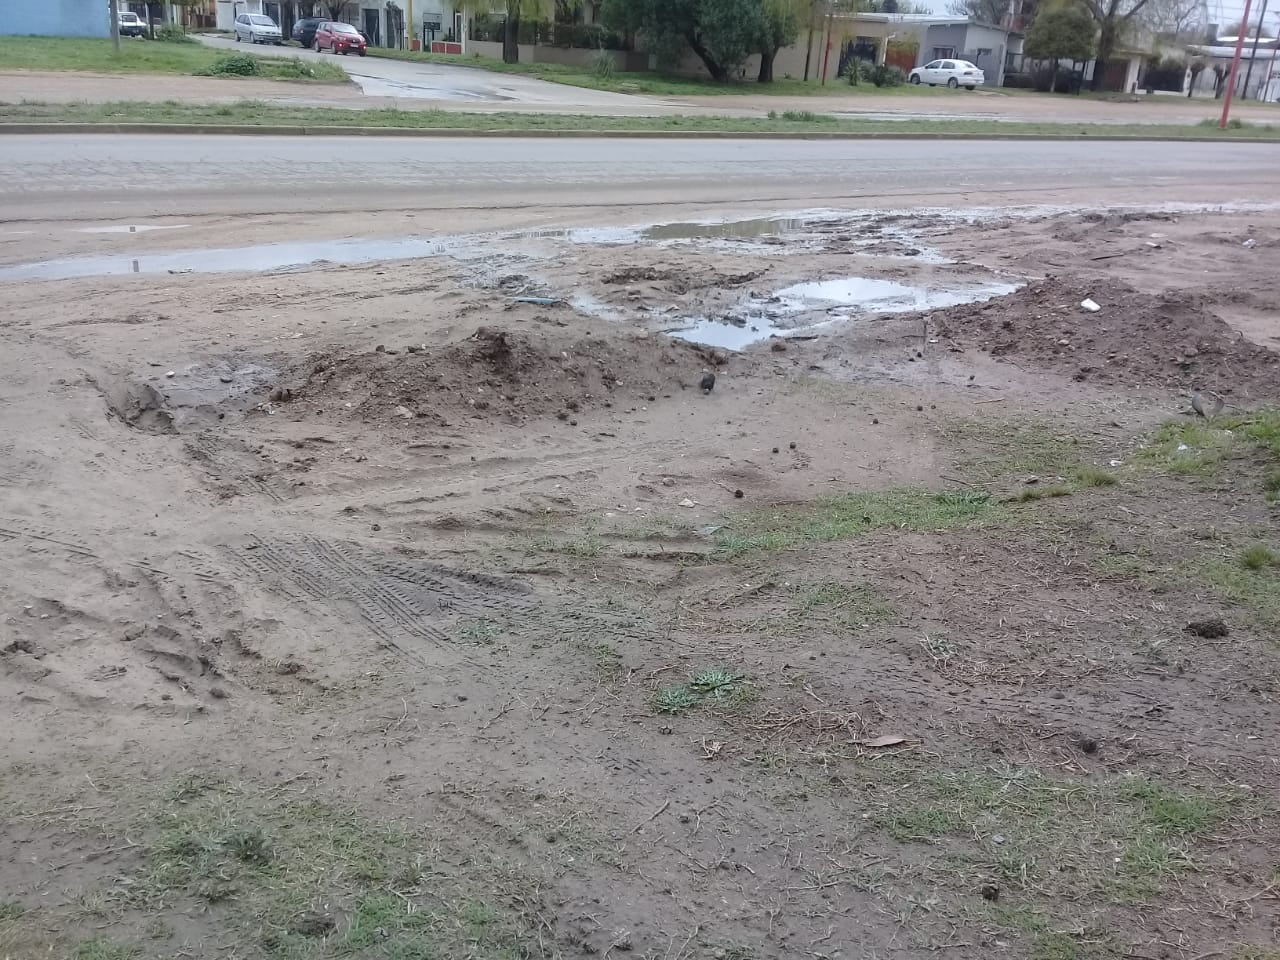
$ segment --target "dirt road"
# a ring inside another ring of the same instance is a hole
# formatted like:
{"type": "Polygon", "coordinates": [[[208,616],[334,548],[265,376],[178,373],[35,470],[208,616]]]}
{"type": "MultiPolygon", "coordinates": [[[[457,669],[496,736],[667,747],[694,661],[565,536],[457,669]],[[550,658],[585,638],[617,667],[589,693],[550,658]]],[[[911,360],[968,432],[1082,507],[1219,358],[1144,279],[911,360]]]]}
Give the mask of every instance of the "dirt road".
{"type": "Polygon", "coordinates": [[[1141,957],[1265,957],[1275,949],[1275,702],[1280,693],[1280,550],[1274,524],[1280,457],[1279,212],[1269,207],[1201,208],[1190,201],[1251,201],[1273,150],[1172,144],[1141,157],[1100,147],[958,144],[949,167],[912,166],[881,144],[762,153],[730,144],[502,144],[342,142],[2,138],[0,162],[25,184],[2,203],[25,218],[0,224],[0,704],[0,957],[484,958],[1141,957]],[[1084,200],[1089,163],[1109,210],[982,204],[1018,195],[1084,200]],[[107,181],[136,182],[143,145],[154,191],[106,193],[107,181]],[[296,214],[244,202],[261,183],[296,214]],[[885,211],[872,194],[916,187],[885,211]]]}

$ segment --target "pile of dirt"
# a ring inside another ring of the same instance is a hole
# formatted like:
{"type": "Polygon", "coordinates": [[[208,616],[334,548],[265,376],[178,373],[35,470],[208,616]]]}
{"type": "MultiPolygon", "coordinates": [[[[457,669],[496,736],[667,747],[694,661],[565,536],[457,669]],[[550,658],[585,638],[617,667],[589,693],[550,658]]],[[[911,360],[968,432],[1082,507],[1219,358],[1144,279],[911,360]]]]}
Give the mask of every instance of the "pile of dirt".
{"type": "Polygon", "coordinates": [[[663,337],[576,337],[535,336],[482,326],[467,340],[442,346],[411,346],[401,350],[381,347],[366,353],[331,352],[314,358],[305,367],[305,379],[299,386],[278,388],[272,396],[285,403],[308,402],[371,422],[428,419],[445,426],[456,415],[521,422],[530,418],[558,414],[563,420],[576,411],[628,401],[644,402],[685,389],[696,389],[704,369],[726,363],[723,353],[663,337]]]}
{"type": "Polygon", "coordinates": [[[978,304],[963,305],[931,313],[931,329],[958,346],[975,346],[997,357],[1027,362],[1070,375],[1074,380],[1121,386],[1158,386],[1179,389],[1207,389],[1227,394],[1247,392],[1253,397],[1280,395],[1280,355],[1248,340],[1212,312],[1212,306],[1237,300],[1239,294],[1213,294],[1173,291],[1153,296],[1112,280],[1101,290],[1095,282],[1066,277],[1049,277],[1008,296],[978,304]],[[1098,312],[1090,312],[1080,305],[1088,297],[1102,306],[1098,312]]]}

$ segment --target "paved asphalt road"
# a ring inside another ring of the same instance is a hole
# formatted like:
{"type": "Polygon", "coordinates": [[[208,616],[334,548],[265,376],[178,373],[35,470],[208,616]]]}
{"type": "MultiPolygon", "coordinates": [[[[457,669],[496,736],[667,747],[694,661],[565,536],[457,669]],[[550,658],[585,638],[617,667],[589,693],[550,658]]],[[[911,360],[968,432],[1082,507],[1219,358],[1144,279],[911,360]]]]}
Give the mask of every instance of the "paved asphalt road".
{"type": "Polygon", "coordinates": [[[494,73],[473,68],[428,62],[413,62],[372,57],[340,56],[303,49],[292,43],[284,47],[253,45],[219,37],[201,36],[200,41],[211,47],[269,56],[293,56],[305,59],[322,59],[342,66],[367,95],[444,101],[490,107],[507,104],[513,107],[535,105],[543,109],[585,112],[600,110],[611,113],[662,114],[689,111],[678,106],[646,98],[550,83],[526,76],[494,73]]]}
{"type": "Polygon", "coordinates": [[[1280,162],[1280,144],[969,141],[806,141],[172,136],[78,135],[0,135],[0,221],[111,218],[141,215],[257,214],[370,210],[497,209],[790,202],[811,206],[869,207],[1025,203],[1148,203],[1166,201],[1274,200],[1280,162]]]}

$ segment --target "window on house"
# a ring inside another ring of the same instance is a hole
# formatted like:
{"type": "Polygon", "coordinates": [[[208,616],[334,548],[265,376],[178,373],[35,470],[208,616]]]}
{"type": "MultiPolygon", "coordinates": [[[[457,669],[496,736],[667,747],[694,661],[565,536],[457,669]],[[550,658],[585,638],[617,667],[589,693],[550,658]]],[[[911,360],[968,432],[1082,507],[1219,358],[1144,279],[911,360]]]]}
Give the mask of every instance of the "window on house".
{"type": "Polygon", "coordinates": [[[989,56],[992,54],[992,48],[977,48],[977,57],[982,58],[980,57],[989,56]]]}
{"type": "Polygon", "coordinates": [[[944,47],[937,47],[933,48],[933,59],[945,59],[953,57],[955,52],[955,48],[951,46],[946,46],[944,47]]]}

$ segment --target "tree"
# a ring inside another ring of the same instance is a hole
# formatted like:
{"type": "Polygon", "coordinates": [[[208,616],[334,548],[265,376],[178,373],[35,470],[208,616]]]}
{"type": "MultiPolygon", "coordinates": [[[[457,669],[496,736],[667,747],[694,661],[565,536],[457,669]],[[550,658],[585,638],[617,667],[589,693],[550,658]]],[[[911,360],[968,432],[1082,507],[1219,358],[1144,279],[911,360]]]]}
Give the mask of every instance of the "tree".
{"type": "MultiPolygon", "coordinates": [[[[504,0],[505,18],[503,36],[503,62],[512,64],[519,63],[519,28],[522,17],[536,20],[552,18],[556,11],[556,0],[504,0]]],[[[494,0],[456,0],[458,8],[482,14],[491,13],[495,6],[494,0]]],[[[577,10],[576,0],[572,0],[566,6],[571,9],[577,10]]]]}
{"type": "Polygon", "coordinates": [[[760,62],[758,81],[762,83],[773,82],[773,64],[777,53],[780,49],[793,43],[797,40],[810,5],[802,0],[762,0],[759,44],[760,62]]]}
{"type": "Polygon", "coordinates": [[[1097,49],[1091,88],[1096,91],[1101,87],[1107,63],[1113,54],[1117,45],[1138,15],[1148,4],[1150,0],[1080,0],[1093,18],[1098,28],[1097,49]]]}
{"type": "Polygon", "coordinates": [[[1025,38],[1024,54],[1038,60],[1052,60],[1056,75],[1058,62],[1065,59],[1074,61],[1087,60],[1092,56],[1096,26],[1089,11],[1078,3],[1072,2],[1040,8],[1025,38]]]}
{"type": "Polygon", "coordinates": [[[643,36],[648,47],[656,52],[661,59],[673,60],[686,45],[702,62],[713,79],[725,82],[736,67],[751,53],[759,50],[762,31],[763,0],[603,0],[603,18],[608,28],[621,32],[637,32],[643,36]]]}

